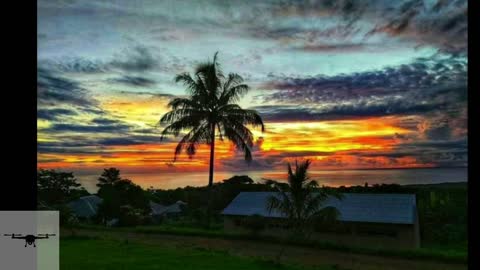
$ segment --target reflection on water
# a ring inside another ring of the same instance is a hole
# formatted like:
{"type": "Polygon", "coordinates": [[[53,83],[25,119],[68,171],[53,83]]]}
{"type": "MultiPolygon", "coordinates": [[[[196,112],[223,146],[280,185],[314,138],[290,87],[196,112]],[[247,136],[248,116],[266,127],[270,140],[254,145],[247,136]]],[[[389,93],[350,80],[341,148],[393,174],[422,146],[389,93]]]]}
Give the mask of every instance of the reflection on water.
{"type": "MultiPolygon", "coordinates": [[[[452,182],[463,182],[467,181],[467,168],[441,168],[439,169],[398,169],[376,170],[353,170],[331,171],[310,171],[311,178],[317,180],[320,185],[335,186],[363,185],[367,181],[369,185],[385,183],[410,184],[422,184],[452,182]]],[[[151,187],[165,189],[173,189],[178,187],[193,186],[204,186],[208,184],[208,172],[203,173],[170,173],[140,174],[123,174],[123,177],[130,179],[144,188],[151,187]]],[[[220,172],[216,172],[214,176],[215,182],[219,182],[235,175],[247,175],[259,183],[264,178],[279,180],[286,180],[286,172],[276,171],[251,171],[242,173],[220,172]]],[[[90,192],[96,192],[97,189],[95,185],[99,175],[88,175],[84,176],[78,176],[79,182],[90,192]]]]}

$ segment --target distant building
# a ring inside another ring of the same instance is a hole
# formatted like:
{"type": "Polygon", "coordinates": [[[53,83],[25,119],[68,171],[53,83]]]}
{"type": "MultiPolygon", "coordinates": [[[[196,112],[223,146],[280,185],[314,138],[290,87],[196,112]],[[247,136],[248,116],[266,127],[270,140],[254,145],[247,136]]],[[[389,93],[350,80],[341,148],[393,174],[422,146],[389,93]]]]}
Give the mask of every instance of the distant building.
{"type": "Polygon", "coordinates": [[[151,214],[154,219],[154,220],[158,221],[164,218],[174,218],[179,216],[182,215],[187,204],[182,201],[178,201],[173,204],[166,206],[157,203],[151,202],[150,201],[150,206],[152,210],[151,214]]]}
{"type": "MultiPolygon", "coordinates": [[[[318,240],[336,242],[341,244],[374,247],[386,247],[415,248],[420,246],[419,224],[417,211],[416,198],[414,194],[366,194],[344,193],[343,199],[339,200],[332,197],[328,198],[324,206],[335,206],[340,213],[338,225],[317,228],[311,237],[318,240]]],[[[268,229],[261,233],[279,236],[284,236],[286,227],[282,221],[285,217],[282,213],[276,212],[269,213],[266,207],[267,198],[277,193],[274,192],[242,192],[223,210],[225,230],[245,230],[242,226],[242,221],[246,216],[259,215],[266,218],[268,229]]]]}
{"type": "MultiPolygon", "coordinates": [[[[90,219],[97,215],[98,207],[104,200],[95,195],[88,195],[90,196],[85,196],[71,202],[68,205],[73,211],[76,216],[81,219],[85,220],[90,219]]],[[[154,220],[158,221],[164,218],[179,217],[183,212],[184,206],[186,206],[186,202],[178,201],[176,203],[166,206],[150,201],[151,215],[154,219],[154,220]]],[[[113,219],[112,221],[114,224],[115,222],[113,219]]]]}
{"type": "Polygon", "coordinates": [[[69,203],[68,205],[73,211],[75,215],[79,218],[88,219],[94,217],[97,213],[98,208],[99,204],[101,204],[103,200],[99,197],[95,195],[88,195],[90,196],[85,196],[81,197],[78,199],[69,203]]]}
{"type": "Polygon", "coordinates": [[[151,213],[153,216],[157,216],[162,214],[165,210],[167,207],[167,206],[150,201],[149,203],[150,205],[151,211],[152,209],[151,213]]]}

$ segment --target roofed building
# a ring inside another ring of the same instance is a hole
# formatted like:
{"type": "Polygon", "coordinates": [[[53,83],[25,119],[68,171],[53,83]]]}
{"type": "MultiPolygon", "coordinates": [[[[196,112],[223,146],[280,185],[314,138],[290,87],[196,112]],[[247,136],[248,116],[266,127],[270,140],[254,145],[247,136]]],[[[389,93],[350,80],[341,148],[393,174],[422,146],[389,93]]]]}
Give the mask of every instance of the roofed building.
{"type": "Polygon", "coordinates": [[[90,196],[86,196],[80,197],[80,198],[69,203],[68,205],[73,211],[78,218],[86,218],[86,219],[94,217],[97,213],[98,208],[99,204],[101,204],[103,200],[99,197],[95,195],[88,195],[90,196]]]}
{"type": "MultiPolygon", "coordinates": [[[[97,215],[98,207],[103,201],[103,199],[95,195],[90,195],[88,196],[83,196],[76,200],[70,202],[68,205],[73,211],[76,216],[81,219],[88,219],[92,218],[97,215]]],[[[166,206],[150,201],[151,216],[157,221],[164,217],[176,217],[182,214],[184,207],[186,203],[181,201],[177,201],[176,203],[166,206]]]]}
{"type": "MultiPolygon", "coordinates": [[[[420,246],[419,226],[415,194],[376,194],[344,193],[341,201],[333,197],[328,198],[323,207],[332,206],[339,210],[338,224],[330,226],[322,226],[316,227],[312,238],[324,241],[331,241],[343,244],[364,245],[371,247],[397,247],[408,248],[420,246]]],[[[269,228],[262,233],[280,236],[285,235],[286,224],[282,221],[285,217],[282,213],[275,211],[270,213],[267,209],[267,197],[276,196],[277,192],[242,192],[223,210],[225,230],[245,230],[242,226],[242,219],[248,216],[259,215],[267,218],[269,228]]]]}
{"type": "Polygon", "coordinates": [[[152,202],[150,202],[150,206],[152,210],[152,213],[151,213],[155,220],[159,221],[163,218],[168,217],[168,218],[181,216],[180,215],[184,212],[184,208],[187,204],[185,202],[181,201],[177,201],[177,202],[167,206],[152,202]]]}

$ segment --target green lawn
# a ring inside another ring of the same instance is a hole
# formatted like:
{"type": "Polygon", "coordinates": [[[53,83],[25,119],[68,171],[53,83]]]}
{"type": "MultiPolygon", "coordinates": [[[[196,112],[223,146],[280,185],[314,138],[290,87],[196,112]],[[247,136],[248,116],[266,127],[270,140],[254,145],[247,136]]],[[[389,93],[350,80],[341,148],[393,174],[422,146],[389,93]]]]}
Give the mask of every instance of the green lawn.
{"type": "Polygon", "coordinates": [[[240,257],[230,255],[226,252],[212,251],[198,248],[194,249],[182,248],[167,248],[160,246],[141,243],[131,243],[111,240],[107,240],[80,238],[62,238],[61,242],[60,265],[60,269],[79,270],[89,269],[104,270],[120,270],[124,269],[135,270],[151,270],[156,269],[167,270],[171,269],[180,270],[184,269],[186,270],[207,269],[211,270],[222,269],[247,269],[251,270],[260,269],[280,269],[289,270],[312,269],[325,270],[334,268],[329,267],[315,268],[305,268],[300,266],[286,265],[278,265],[272,262],[254,258],[240,257]]]}
{"type": "MultiPolygon", "coordinates": [[[[348,247],[333,243],[326,242],[308,241],[310,242],[292,240],[287,243],[293,245],[317,248],[322,249],[340,251],[368,255],[378,255],[390,257],[395,257],[407,259],[430,260],[458,263],[466,263],[468,255],[467,247],[467,243],[460,243],[457,245],[444,246],[434,245],[427,245],[426,247],[413,250],[407,250],[375,249],[367,247],[348,247]]],[[[285,243],[273,237],[263,236],[254,236],[243,233],[224,232],[223,228],[219,229],[209,230],[198,228],[180,227],[160,225],[158,226],[145,226],[118,228],[107,228],[96,225],[84,225],[78,227],[98,231],[113,231],[132,232],[146,234],[163,234],[187,236],[195,236],[213,238],[234,239],[258,241],[264,241],[270,243],[285,243]]]]}

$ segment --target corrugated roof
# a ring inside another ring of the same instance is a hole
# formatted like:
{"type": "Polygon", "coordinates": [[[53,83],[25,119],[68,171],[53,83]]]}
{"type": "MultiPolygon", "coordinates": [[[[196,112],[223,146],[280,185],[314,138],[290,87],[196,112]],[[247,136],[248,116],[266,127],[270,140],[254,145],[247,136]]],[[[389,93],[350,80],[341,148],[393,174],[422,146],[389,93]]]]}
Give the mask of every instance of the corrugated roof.
{"type": "Polygon", "coordinates": [[[102,199],[99,197],[95,195],[88,195],[90,196],[85,196],[81,197],[78,199],[69,203],[68,206],[74,211],[77,216],[82,217],[91,217],[97,214],[98,205],[102,202],[102,199]]]}
{"type": "Polygon", "coordinates": [[[166,208],[166,206],[150,201],[150,206],[152,213],[152,215],[159,215],[163,213],[163,212],[166,208]]]}
{"type": "Polygon", "coordinates": [[[165,214],[180,213],[183,211],[182,208],[182,206],[186,205],[186,203],[181,201],[178,201],[166,207],[163,210],[160,214],[165,214]]]}
{"type": "MultiPolygon", "coordinates": [[[[412,224],[415,222],[416,200],[414,194],[367,194],[345,193],[343,199],[339,200],[333,197],[328,198],[323,206],[333,206],[337,208],[340,213],[339,220],[343,221],[356,222],[395,223],[396,224],[412,224]]],[[[245,216],[257,214],[267,217],[284,217],[283,214],[276,212],[269,213],[266,207],[267,198],[273,195],[277,195],[277,192],[241,192],[221,213],[225,215],[236,215],[245,216]]]]}

